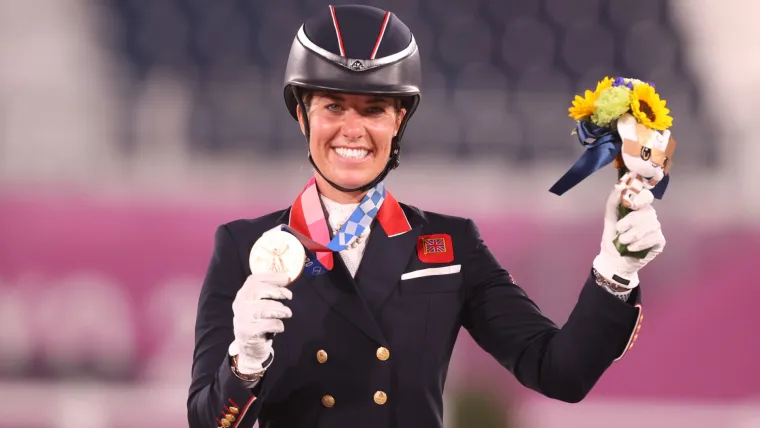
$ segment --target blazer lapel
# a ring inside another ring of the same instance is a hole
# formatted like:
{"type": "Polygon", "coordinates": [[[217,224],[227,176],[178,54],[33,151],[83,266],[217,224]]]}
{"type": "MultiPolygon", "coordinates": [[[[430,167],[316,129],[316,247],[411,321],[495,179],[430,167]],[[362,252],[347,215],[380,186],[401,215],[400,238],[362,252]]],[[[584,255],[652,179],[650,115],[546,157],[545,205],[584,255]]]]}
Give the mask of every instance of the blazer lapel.
{"type": "MultiPolygon", "coordinates": [[[[389,208],[380,211],[373,224],[365,252],[356,275],[356,280],[352,278],[341,257],[337,252],[333,256],[333,267],[328,273],[303,279],[309,281],[321,297],[334,309],[369,337],[381,345],[388,345],[373,313],[378,310],[397,286],[403,273],[416,246],[416,242],[422,231],[422,225],[417,215],[410,211],[409,215],[388,192],[386,198],[389,208]]],[[[290,210],[286,210],[281,219],[290,223],[290,210]]]]}
{"type": "MultiPolygon", "coordinates": [[[[379,327],[371,313],[366,303],[358,291],[357,286],[341,257],[338,253],[333,253],[333,268],[326,273],[312,277],[302,278],[302,280],[309,281],[318,294],[335,310],[369,337],[381,345],[386,345],[387,343],[379,327]]],[[[292,219],[290,219],[290,209],[283,217],[292,225],[292,219]]]]}
{"type": "Polygon", "coordinates": [[[410,224],[411,230],[395,235],[388,233],[380,222],[376,222],[370,234],[366,249],[356,275],[356,281],[360,291],[364,296],[373,314],[377,314],[384,303],[398,285],[401,276],[404,272],[416,247],[416,243],[422,231],[422,225],[413,216],[410,224]]]}
{"type": "Polygon", "coordinates": [[[345,318],[357,327],[365,334],[380,345],[387,345],[385,338],[375,319],[372,315],[355,282],[340,256],[336,254],[334,260],[334,268],[326,274],[315,277],[313,284],[316,291],[321,295],[323,299],[345,318]]]}

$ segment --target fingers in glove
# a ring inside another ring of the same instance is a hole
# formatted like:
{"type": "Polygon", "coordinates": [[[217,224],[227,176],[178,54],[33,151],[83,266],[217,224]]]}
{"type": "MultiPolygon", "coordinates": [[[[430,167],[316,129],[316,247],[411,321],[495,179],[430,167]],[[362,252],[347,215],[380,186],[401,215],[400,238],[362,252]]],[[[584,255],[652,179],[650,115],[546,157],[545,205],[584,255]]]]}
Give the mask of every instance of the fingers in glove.
{"type": "Polygon", "coordinates": [[[271,348],[272,342],[271,336],[275,334],[283,333],[285,330],[283,321],[278,319],[266,319],[264,320],[258,320],[235,331],[235,340],[239,342],[243,352],[247,348],[260,348],[264,347],[271,348]]]}
{"type": "Polygon", "coordinates": [[[654,196],[650,190],[646,189],[642,189],[637,193],[633,195],[630,199],[631,207],[632,210],[639,210],[650,205],[654,200],[654,196]]]}
{"type": "Polygon", "coordinates": [[[661,230],[657,229],[646,234],[637,240],[631,242],[628,246],[628,250],[633,251],[639,251],[652,248],[651,249],[657,252],[662,251],[666,242],[661,230]]]}
{"type": "Polygon", "coordinates": [[[608,210],[616,210],[618,205],[620,202],[623,192],[627,187],[625,181],[627,174],[626,174],[614,186],[612,191],[609,195],[607,201],[607,206],[608,210]]]}
{"type": "Polygon", "coordinates": [[[270,335],[272,334],[284,332],[284,320],[275,318],[267,319],[255,319],[235,317],[233,321],[235,340],[244,345],[261,345],[264,341],[271,340],[270,335]]]}
{"type": "MultiPolygon", "coordinates": [[[[258,332],[263,335],[271,333],[272,334],[284,333],[284,324],[282,320],[278,319],[263,319],[257,321],[256,327],[258,332]]],[[[268,342],[271,343],[271,339],[267,339],[268,342]]]]}
{"type": "Polygon", "coordinates": [[[236,299],[251,300],[255,300],[259,289],[266,286],[282,287],[288,283],[288,275],[284,273],[269,273],[265,274],[261,274],[249,275],[241,288],[237,291],[236,299]]]}
{"type": "Polygon", "coordinates": [[[619,242],[623,244],[630,244],[639,240],[653,232],[660,231],[660,224],[657,220],[650,217],[639,222],[633,223],[629,229],[619,235],[619,242]]]}
{"type": "Polygon", "coordinates": [[[253,319],[275,319],[288,318],[292,317],[292,310],[280,302],[275,300],[264,299],[253,303],[250,305],[250,313],[253,319]]]}
{"type": "MultiPolygon", "coordinates": [[[[630,173],[626,173],[621,178],[614,186],[612,191],[608,196],[605,207],[605,222],[606,226],[610,226],[612,224],[617,221],[617,216],[618,208],[622,201],[624,194],[628,191],[629,183],[633,181],[633,178],[630,173]]],[[[607,232],[608,231],[613,231],[615,227],[607,227],[607,232]]]]}
{"type": "Polygon", "coordinates": [[[284,318],[288,318],[292,317],[292,310],[280,302],[275,300],[262,299],[264,300],[246,301],[237,301],[233,302],[233,311],[236,318],[239,317],[253,321],[259,319],[284,318]]]}
{"type": "Polygon", "coordinates": [[[259,281],[270,284],[274,285],[283,286],[289,284],[289,277],[288,273],[284,272],[270,272],[272,273],[260,274],[256,274],[255,276],[259,281]]]}
{"type": "Polygon", "coordinates": [[[659,223],[645,222],[640,223],[636,223],[629,229],[623,233],[619,235],[619,243],[627,245],[636,242],[648,235],[659,230],[659,223]]]}
{"type": "Polygon", "coordinates": [[[646,206],[640,209],[629,213],[621,219],[617,221],[615,228],[618,233],[623,233],[629,230],[635,226],[650,225],[657,225],[654,227],[659,227],[659,223],[656,212],[652,206],[646,206]]]}
{"type": "Polygon", "coordinates": [[[279,300],[291,300],[293,296],[292,291],[288,288],[277,285],[266,283],[260,283],[252,294],[252,300],[268,299],[279,300]]]}

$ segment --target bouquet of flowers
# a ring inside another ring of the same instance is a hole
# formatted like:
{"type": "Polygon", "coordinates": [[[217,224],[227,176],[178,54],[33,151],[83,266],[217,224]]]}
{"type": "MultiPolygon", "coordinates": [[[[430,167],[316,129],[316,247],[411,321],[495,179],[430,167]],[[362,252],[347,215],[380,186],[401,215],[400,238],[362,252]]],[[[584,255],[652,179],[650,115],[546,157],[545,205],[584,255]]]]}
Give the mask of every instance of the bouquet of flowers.
{"type": "MultiPolygon", "coordinates": [[[[667,186],[676,144],[669,129],[673,121],[665,100],[661,99],[652,83],[630,78],[605,78],[598,82],[595,91],[586,90],[584,96],[576,95],[569,110],[569,116],[577,122],[573,133],[587,150],[568,172],[556,182],[550,191],[559,196],[596,171],[613,161],[618,171],[618,178],[628,185],[622,193],[618,214],[619,219],[636,209],[652,203],[654,198],[661,199],[667,186]]],[[[650,251],[628,252],[625,245],[619,244],[616,237],[615,246],[622,255],[642,258],[650,251]]]]}

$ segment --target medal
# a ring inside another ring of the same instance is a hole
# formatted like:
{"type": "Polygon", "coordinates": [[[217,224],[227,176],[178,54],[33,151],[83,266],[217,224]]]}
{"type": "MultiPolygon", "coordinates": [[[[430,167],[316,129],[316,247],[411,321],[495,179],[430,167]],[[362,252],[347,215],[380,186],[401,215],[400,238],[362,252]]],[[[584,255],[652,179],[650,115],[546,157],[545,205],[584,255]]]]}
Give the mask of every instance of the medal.
{"type": "Polygon", "coordinates": [[[293,235],[287,232],[280,230],[272,230],[262,235],[254,244],[250,253],[249,260],[249,264],[252,274],[275,273],[284,272],[288,274],[289,284],[297,279],[303,270],[306,259],[305,249],[299,240],[293,235]]]}

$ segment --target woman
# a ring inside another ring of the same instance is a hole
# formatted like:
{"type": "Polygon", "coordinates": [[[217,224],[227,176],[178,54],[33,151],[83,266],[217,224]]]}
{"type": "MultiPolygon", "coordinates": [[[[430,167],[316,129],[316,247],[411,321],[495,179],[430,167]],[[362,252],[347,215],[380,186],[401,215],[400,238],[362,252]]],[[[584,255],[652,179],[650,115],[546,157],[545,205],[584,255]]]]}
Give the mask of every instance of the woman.
{"type": "Polygon", "coordinates": [[[615,212],[622,184],[618,184],[608,198],[601,250],[592,265],[575,309],[561,330],[542,314],[485,246],[473,221],[425,211],[397,202],[382,181],[398,165],[402,134],[420,101],[420,59],[412,32],[392,13],[366,6],[329,6],[302,25],[293,43],[285,73],[285,103],[305,134],[315,175],[290,208],[255,219],[234,221],[217,228],[213,255],[199,300],[192,379],[187,406],[190,427],[229,426],[251,427],[258,420],[261,427],[442,427],[442,393],[451,354],[459,330],[463,325],[482,348],[516,376],[522,384],[548,397],[572,403],[583,399],[606,369],[631,346],[640,327],[641,311],[637,272],[662,251],[665,242],[653,208],[645,207],[617,221],[615,212]],[[252,274],[247,262],[252,245],[268,231],[283,225],[335,251],[311,257],[302,274],[293,282],[287,273],[252,274]],[[611,242],[617,231],[630,250],[654,247],[645,260],[621,258],[611,242]]]}

